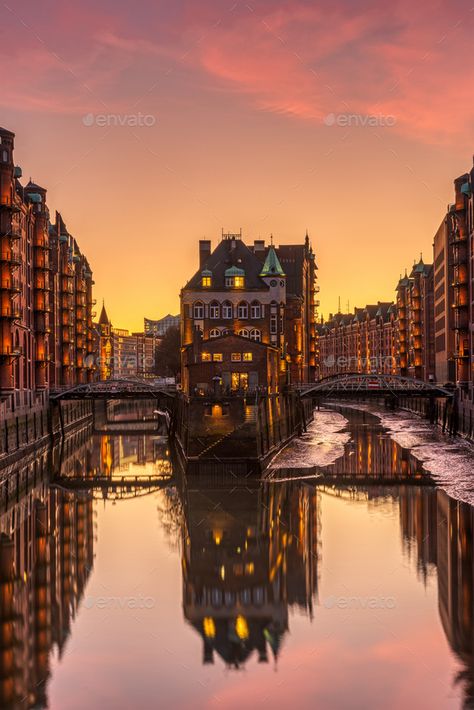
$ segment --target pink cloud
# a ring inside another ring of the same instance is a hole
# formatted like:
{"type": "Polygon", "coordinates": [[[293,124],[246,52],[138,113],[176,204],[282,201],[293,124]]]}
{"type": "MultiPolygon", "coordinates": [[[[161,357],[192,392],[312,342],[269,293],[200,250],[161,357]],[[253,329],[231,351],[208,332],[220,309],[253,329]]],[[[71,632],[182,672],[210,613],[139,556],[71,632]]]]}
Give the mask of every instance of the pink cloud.
{"type": "MultiPolygon", "coordinates": [[[[468,135],[474,124],[474,104],[468,90],[474,78],[474,69],[465,58],[470,56],[474,17],[466,2],[455,9],[445,1],[430,9],[430,16],[407,0],[382,5],[374,0],[358,3],[324,0],[318,4],[301,0],[256,0],[236,4],[205,0],[199,3],[185,0],[172,6],[159,0],[137,15],[131,6],[61,3],[49,0],[49,14],[40,13],[31,1],[1,14],[5,20],[0,55],[6,68],[0,103],[24,110],[41,110],[62,113],[95,110],[106,106],[117,111],[146,90],[163,71],[162,63],[183,69],[209,91],[226,92],[258,110],[280,113],[321,124],[327,113],[391,114],[397,119],[395,130],[408,136],[429,141],[449,140],[456,134],[468,135]],[[26,16],[28,28],[20,23],[26,16]]],[[[178,84],[168,90],[180,92],[178,84]]]]}

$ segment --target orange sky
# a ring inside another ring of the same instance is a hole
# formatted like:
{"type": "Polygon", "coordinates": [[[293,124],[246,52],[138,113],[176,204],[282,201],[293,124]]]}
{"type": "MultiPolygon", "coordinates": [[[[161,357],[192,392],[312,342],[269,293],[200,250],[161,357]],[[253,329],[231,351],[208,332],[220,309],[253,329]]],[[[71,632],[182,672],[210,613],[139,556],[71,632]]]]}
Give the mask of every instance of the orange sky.
{"type": "Polygon", "coordinates": [[[468,2],[438,2],[429,7],[402,0],[383,5],[378,2],[261,0],[244,3],[223,0],[131,2],[46,0],[41,4],[21,0],[0,7],[0,50],[1,54],[0,125],[16,132],[16,160],[26,175],[48,188],[50,208],[59,210],[93,266],[98,302],[104,297],[114,326],[142,329],[143,317],[159,317],[178,310],[178,291],[197,267],[197,239],[219,239],[221,230],[242,231],[246,240],[273,235],[276,243],[299,243],[308,227],[318,259],[323,313],[336,310],[339,295],[344,307],[391,299],[399,273],[423,252],[429,260],[433,235],[452,196],[452,179],[470,169],[474,120],[472,45],[474,15],[468,2]],[[358,125],[344,126],[346,114],[357,114],[358,125]],[[367,125],[369,115],[377,116],[378,125],[367,125]]]}

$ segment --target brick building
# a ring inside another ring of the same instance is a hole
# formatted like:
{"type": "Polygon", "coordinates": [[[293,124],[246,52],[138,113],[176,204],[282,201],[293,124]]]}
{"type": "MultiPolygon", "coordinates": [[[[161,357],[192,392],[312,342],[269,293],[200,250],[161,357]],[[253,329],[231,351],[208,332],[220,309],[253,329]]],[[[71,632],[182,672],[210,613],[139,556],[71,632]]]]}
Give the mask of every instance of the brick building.
{"type": "Polygon", "coordinates": [[[398,365],[397,339],[395,326],[396,316],[395,304],[389,302],[380,302],[374,305],[368,305],[364,308],[355,308],[353,314],[336,314],[317,326],[319,337],[319,371],[322,378],[343,373],[379,373],[392,374],[397,371],[398,365]]]}
{"type": "Polygon", "coordinates": [[[434,322],[434,292],[433,265],[425,265],[421,257],[419,262],[415,263],[409,276],[402,277],[397,286],[397,325],[400,361],[400,374],[428,381],[435,379],[434,322]]]}
{"type": "Polygon", "coordinates": [[[56,213],[55,222],[51,224],[45,189],[30,180],[25,187],[20,183],[21,169],[14,165],[14,133],[0,128],[0,395],[4,410],[30,406],[41,399],[40,393],[51,387],[89,381],[93,376],[93,364],[88,356],[93,352],[92,319],[92,272],[76,241],[68,232],[60,215],[56,213]]]}
{"type": "Polygon", "coordinates": [[[101,380],[111,379],[146,378],[155,377],[156,337],[140,332],[130,332],[126,329],[114,328],[107,314],[104,303],[103,304],[96,329],[97,337],[97,350],[99,354],[99,371],[101,380]]]}
{"type": "MultiPolygon", "coordinates": [[[[197,348],[192,347],[197,329],[202,335],[202,351],[207,353],[210,341],[234,335],[265,347],[255,348],[254,357],[261,357],[266,367],[274,358],[273,352],[279,353],[279,382],[314,379],[316,371],[316,339],[315,318],[316,268],[314,256],[307,237],[304,245],[291,247],[266,246],[264,240],[256,240],[251,247],[244,244],[241,234],[223,234],[221,241],[212,252],[210,240],[201,240],[199,247],[200,264],[198,270],[181,292],[181,337],[183,349],[182,382],[189,384],[192,378],[186,371],[197,348]]],[[[271,373],[264,379],[260,376],[257,383],[250,373],[259,371],[255,366],[249,371],[249,386],[267,386],[271,373]]],[[[225,382],[224,387],[232,386],[232,374],[230,383],[225,382]]]]}

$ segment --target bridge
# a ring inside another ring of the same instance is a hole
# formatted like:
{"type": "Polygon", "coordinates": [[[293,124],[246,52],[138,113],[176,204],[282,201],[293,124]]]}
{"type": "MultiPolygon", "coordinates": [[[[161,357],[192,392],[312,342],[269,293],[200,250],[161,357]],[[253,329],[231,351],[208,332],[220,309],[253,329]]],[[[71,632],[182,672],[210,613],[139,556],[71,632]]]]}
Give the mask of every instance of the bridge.
{"type": "Polygon", "coordinates": [[[111,379],[109,380],[79,384],[69,388],[56,389],[51,390],[50,395],[50,401],[55,402],[74,400],[92,400],[157,399],[168,399],[170,403],[176,397],[176,386],[171,386],[157,385],[145,380],[111,379]]]}
{"type": "Polygon", "coordinates": [[[422,380],[393,374],[347,373],[343,373],[327,377],[317,382],[296,385],[296,389],[300,391],[301,397],[326,398],[333,397],[342,398],[381,397],[392,396],[396,397],[405,396],[427,397],[433,399],[438,397],[449,398],[453,397],[453,391],[447,389],[433,383],[428,383],[422,380]]]}

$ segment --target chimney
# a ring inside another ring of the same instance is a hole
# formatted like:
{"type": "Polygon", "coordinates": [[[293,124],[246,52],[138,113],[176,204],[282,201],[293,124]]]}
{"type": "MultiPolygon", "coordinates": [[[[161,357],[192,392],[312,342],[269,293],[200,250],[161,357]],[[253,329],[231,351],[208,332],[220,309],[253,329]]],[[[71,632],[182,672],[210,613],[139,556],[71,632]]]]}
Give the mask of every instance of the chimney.
{"type": "Polygon", "coordinates": [[[254,240],[254,252],[255,254],[259,254],[264,253],[265,249],[265,240],[257,239],[259,240],[254,240]]]}
{"type": "Polygon", "coordinates": [[[205,263],[209,257],[211,253],[211,240],[199,240],[199,264],[201,269],[203,268],[205,263]]]}

